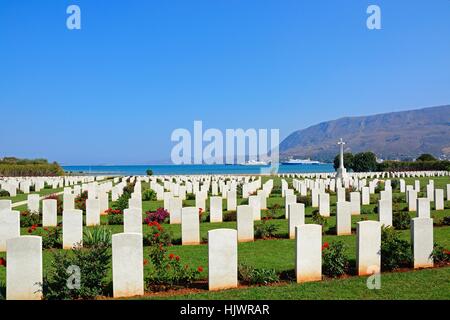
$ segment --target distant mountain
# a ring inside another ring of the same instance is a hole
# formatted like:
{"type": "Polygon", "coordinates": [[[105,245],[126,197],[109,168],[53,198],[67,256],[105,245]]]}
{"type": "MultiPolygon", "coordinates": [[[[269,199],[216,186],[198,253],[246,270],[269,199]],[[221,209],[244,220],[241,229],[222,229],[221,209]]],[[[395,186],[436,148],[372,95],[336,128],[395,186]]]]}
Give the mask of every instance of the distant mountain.
{"type": "Polygon", "coordinates": [[[280,145],[280,155],[281,159],[290,157],[299,158],[309,158],[324,161],[331,161],[339,151],[337,143],[338,139],[342,137],[346,143],[345,150],[353,153],[365,151],[374,151],[378,157],[385,159],[395,159],[414,158],[423,153],[430,153],[438,157],[450,157],[450,105],[415,110],[357,117],[347,117],[318,124],[305,129],[296,131],[283,140],[280,145]]]}

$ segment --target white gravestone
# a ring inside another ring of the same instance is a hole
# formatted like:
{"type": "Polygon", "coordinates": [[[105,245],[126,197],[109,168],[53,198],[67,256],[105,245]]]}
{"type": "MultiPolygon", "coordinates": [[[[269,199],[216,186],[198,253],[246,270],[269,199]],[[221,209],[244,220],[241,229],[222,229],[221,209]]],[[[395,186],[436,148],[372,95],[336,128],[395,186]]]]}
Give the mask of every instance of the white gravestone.
{"type": "Polygon", "coordinates": [[[236,191],[228,191],[227,198],[227,210],[230,211],[236,211],[237,209],[237,202],[236,191]]]}
{"type": "Polygon", "coordinates": [[[12,201],[10,200],[0,200],[0,211],[5,210],[9,211],[12,210],[12,201]]]}
{"type": "Polygon", "coordinates": [[[392,226],[392,201],[388,200],[378,200],[378,209],[379,219],[380,223],[386,227],[391,226],[392,226]]]}
{"type": "Polygon", "coordinates": [[[337,202],[336,207],[336,225],[337,235],[350,235],[351,233],[351,221],[350,202],[349,202],[343,201],[345,202],[337,202]]]}
{"type": "Polygon", "coordinates": [[[112,235],[112,264],[113,286],[113,294],[114,298],[123,297],[139,296],[144,294],[144,277],[143,254],[143,243],[142,234],[138,233],[120,233],[112,235]]]}
{"type": "Polygon", "coordinates": [[[294,203],[296,203],[297,197],[294,195],[286,195],[285,198],[285,218],[288,219],[288,208],[289,204],[294,203]]]}
{"type": "Polygon", "coordinates": [[[435,210],[444,210],[444,190],[442,189],[435,189],[434,198],[434,202],[435,210]]]}
{"type": "Polygon", "coordinates": [[[186,207],[182,209],[182,221],[181,225],[182,237],[182,245],[196,245],[200,244],[200,230],[199,213],[199,209],[195,207],[186,207]]]}
{"type": "Polygon", "coordinates": [[[324,192],[323,192],[319,194],[319,213],[321,216],[328,217],[330,216],[330,196],[328,193],[324,192]]]}
{"type": "Polygon", "coordinates": [[[356,263],[358,271],[358,275],[369,275],[375,273],[379,273],[381,269],[381,226],[380,222],[374,221],[361,221],[357,223],[357,246],[356,263]]]}
{"type": "Polygon", "coordinates": [[[8,239],[16,238],[20,236],[20,211],[14,211],[2,210],[0,213],[0,252],[6,252],[6,243],[8,239]]]}
{"type": "Polygon", "coordinates": [[[42,294],[40,285],[43,281],[42,248],[42,238],[38,236],[22,236],[7,240],[6,292],[6,300],[42,300],[42,294]]]}
{"type": "Polygon", "coordinates": [[[125,209],[123,215],[124,233],[137,233],[142,234],[142,227],[143,221],[142,212],[140,209],[136,208],[131,208],[129,209],[125,209]]]}
{"type": "Polygon", "coordinates": [[[40,196],[37,194],[29,194],[28,197],[27,205],[28,209],[31,213],[39,213],[39,209],[40,205],[39,206],[40,196]]]}
{"type": "Polygon", "coordinates": [[[42,201],[42,210],[43,214],[42,217],[42,221],[43,227],[56,227],[57,225],[57,200],[55,199],[47,199],[42,201]]]}
{"type": "Polygon", "coordinates": [[[370,203],[370,191],[369,187],[363,187],[362,190],[362,205],[369,205],[370,203]]]}
{"type": "Polygon", "coordinates": [[[408,205],[408,211],[416,211],[417,209],[417,192],[414,190],[409,190],[407,191],[408,205]]]}
{"type": "Polygon", "coordinates": [[[208,280],[209,290],[219,290],[223,289],[236,288],[238,284],[238,250],[237,231],[232,229],[217,229],[208,231],[208,280]]]}
{"type": "Polygon", "coordinates": [[[182,199],[178,197],[173,197],[168,200],[169,204],[169,211],[168,209],[170,216],[170,224],[179,224],[182,222],[181,221],[182,199]]]}
{"type": "Polygon", "coordinates": [[[251,206],[247,205],[241,205],[237,207],[237,224],[238,242],[249,242],[254,241],[254,229],[253,210],[251,206]]]}
{"type": "Polygon", "coordinates": [[[312,281],[320,281],[322,277],[322,226],[313,224],[305,224],[296,227],[296,275],[297,283],[312,281]]]}
{"type": "Polygon", "coordinates": [[[430,218],[430,202],[428,198],[417,198],[417,212],[416,216],[422,218],[430,218]]]}
{"type": "Polygon", "coordinates": [[[101,213],[100,204],[100,200],[96,199],[87,199],[86,202],[86,226],[93,226],[100,225],[100,211],[101,213]]]}
{"type": "Polygon", "coordinates": [[[255,221],[260,220],[261,220],[261,211],[260,196],[254,195],[250,196],[249,195],[248,202],[249,200],[249,205],[252,207],[253,211],[253,218],[255,221]]]}
{"type": "Polygon", "coordinates": [[[295,239],[295,230],[296,226],[297,226],[305,224],[305,205],[302,203],[291,203],[288,208],[289,212],[289,216],[288,220],[289,224],[288,227],[289,239],[295,239]]]}
{"type": "Polygon", "coordinates": [[[422,268],[433,267],[433,261],[430,257],[433,250],[433,219],[429,218],[413,218],[411,221],[411,241],[413,250],[414,268],[422,268]]]}
{"type": "Polygon", "coordinates": [[[220,196],[215,196],[210,198],[210,221],[211,223],[215,223],[222,222],[222,197],[220,196]]]}
{"type": "Polygon", "coordinates": [[[78,210],[72,209],[74,210],[63,210],[63,226],[62,230],[63,234],[63,249],[71,249],[78,246],[82,243],[83,235],[83,214],[82,210],[78,210]]]}
{"type": "Polygon", "coordinates": [[[75,209],[75,205],[74,202],[75,198],[73,194],[65,193],[63,195],[63,211],[73,210],[75,209]]]}
{"type": "Polygon", "coordinates": [[[351,215],[360,215],[361,207],[361,196],[359,192],[351,192],[350,195],[351,211],[351,215]]]}

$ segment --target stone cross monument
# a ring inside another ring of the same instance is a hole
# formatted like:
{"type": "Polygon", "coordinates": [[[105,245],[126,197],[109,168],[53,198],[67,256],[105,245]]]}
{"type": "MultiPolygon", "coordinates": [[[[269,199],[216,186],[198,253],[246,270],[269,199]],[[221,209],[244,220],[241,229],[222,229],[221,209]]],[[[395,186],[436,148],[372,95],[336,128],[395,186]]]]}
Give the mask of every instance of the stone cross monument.
{"type": "Polygon", "coordinates": [[[340,145],[340,165],[338,169],[337,168],[337,173],[336,177],[342,179],[346,177],[347,175],[346,170],[344,166],[344,145],[346,144],[341,137],[337,144],[340,145]]]}

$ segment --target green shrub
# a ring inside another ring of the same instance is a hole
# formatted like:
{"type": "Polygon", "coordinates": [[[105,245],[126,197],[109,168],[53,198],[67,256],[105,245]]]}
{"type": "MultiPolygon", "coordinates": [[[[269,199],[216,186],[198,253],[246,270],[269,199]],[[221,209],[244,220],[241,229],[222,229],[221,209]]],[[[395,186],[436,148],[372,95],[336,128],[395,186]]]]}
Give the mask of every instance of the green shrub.
{"type": "Polygon", "coordinates": [[[337,241],[330,244],[325,243],[322,248],[322,273],[330,277],[338,277],[344,274],[348,271],[349,265],[349,261],[346,255],[346,247],[342,241],[337,241]]]}
{"type": "Polygon", "coordinates": [[[237,221],[237,212],[235,211],[225,211],[223,215],[223,221],[226,222],[233,221],[237,221]]]}
{"type": "Polygon", "coordinates": [[[112,233],[108,228],[101,226],[97,226],[90,228],[86,228],[84,232],[83,244],[85,247],[104,246],[109,246],[111,245],[112,233]]]}
{"type": "Polygon", "coordinates": [[[391,184],[392,190],[399,190],[400,186],[400,181],[397,179],[393,179],[395,180],[391,180],[391,184]]]}
{"type": "Polygon", "coordinates": [[[0,197],[9,197],[10,195],[11,194],[7,191],[2,189],[0,189],[0,197]]]}
{"type": "Polygon", "coordinates": [[[142,200],[145,201],[155,201],[156,199],[156,192],[154,190],[150,189],[145,189],[142,194],[142,200]]]}
{"type": "Polygon", "coordinates": [[[400,239],[399,233],[395,231],[392,227],[382,228],[381,255],[381,267],[383,271],[389,271],[404,267],[410,266],[412,261],[412,255],[410,243],[407,241],[400,239]]]}
{"type": "Polygon", "coordinates": [[[312,197],[308,195],[309,196],[303,196],[299,194],[298,196],[297,194],[297,203],[302,203],[306,206],[304,207],[310,206],[308,207],[312,206],[312,197]]]}
{"type": "Polygon", "coordinates": [[[81,210],[85,212],[86,210],[86,201],[88,198],[88,191],[85,191],[80,194],[80,195],[75,198],[75,208],[81,210]]]}
{"type": "Polygon", "coordinates": [[[127,210],[129,205],[128,201],[131,197],[130,198],[130,194],[126,193],[122,194],[112,205],[112,208],[115,210],[119,210],[123,212],[126,208],[127,210]]]}
{"type": "Polygon", "coordinates": [[[255,225],[255,234],[256,238],[261,239],[266,239],[275,237],[275,234],[278,229],[278,227],[272,222],[265,218],[263,221],[255,225]]]}
{"type": "Polygon", "coordinates": [[[433,260],[434,264],[439,265],[450,263],[450,251],[446,249],[442,246],[436,243],[435,242],[433,250],[430,256],[433,260]]]}
{"type": "Polygon", "coordinates": [[[45,274],[41,288],[45,299],[50,300],[63,300],[92,299],[98,296],[107,294],[107,287],[105,280],[107,275],[111,257],[110,249],[106,246],[94,246],[90,248],[85,248],[77,247],[69,252],[61,250],[56,250],[52,251],[53,259],[51,259],[52,263],[49,271],[45,274]],[[73,285],[71,290],[68,285],[70,276],[76,275],[73,271],[74,266],[80,269],[79,287],[76,282],[71,282],[73,285]]]}
{"type": "Polygon", "coordinates": [[[442,222],[443,225],[450,225],[450,216],[447,216],[443,218],[441,222],[442,222]]]}
{"type": "Polygon", "coordinates": [[[279,277],[274,269],[270,269],[256,268],[243,264],[239,264],[238,269],[238,279],[243,283],[252,285],[257,284],[261,284],[265,285],[271,283],[279,281],[279,277]]]}
{"type": "Polygon", "coordinates": [[[327,218],[320,215],[318,210],[314,210],[312,213],[312,217],[311,217],[314,224],[318,224],[322,226],[322,230],[324,233],[325,229],[325,228],[328,224],[328,220],[327,218]]]}
{"type": "Polygon", "coordinates": [[[153,246],[160,245],[169,246],[171,243],[171,234],[167,231],[156,221],[152,221],[148,223],[148,225],[150,227],[150,231],[145,233],[143,236],[144,245],[147,246],[153,246]]]}
{"type": "Polygon", "coordinates": [[[191,193],[187,193],[186,196],[186,200],[195,200],[195,194],[191,193]]]}
{"type": "Polygon", "coordinates": [[[38,213],[33,213],[28,210],[21,212],[20,221],[21,228],[22,227],[28,227],[37,226],[41,224],[41,215],[38,213]]]}
{"type": "Polygon", "coordinates": [[[123,214],[121,210],[115,210],[109,209],[105,212],[107,212],[107,217],[108,225],[122,225],[123,223],[123,214]]]}
{"type": "Polygon", "coordinates": [[[405,230],[410,228],[411,217],[410,216],[408,212],[402,211],[396,211],[398,212],[393,212],[392,222],[395,229],[400,230],[405,230]]]}

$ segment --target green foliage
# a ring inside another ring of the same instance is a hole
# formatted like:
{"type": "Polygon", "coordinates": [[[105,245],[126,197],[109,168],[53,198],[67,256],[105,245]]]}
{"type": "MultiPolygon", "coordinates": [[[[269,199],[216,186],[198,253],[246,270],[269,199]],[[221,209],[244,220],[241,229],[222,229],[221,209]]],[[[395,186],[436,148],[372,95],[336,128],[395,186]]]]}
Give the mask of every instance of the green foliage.
{"type": "Polygon", "coordinates": [[[450,225],[450,216],[447,216],[443,218],[441,222],[442,222],[443,225],[450,225]]]}
{"type": "Polygon", "coordinates": [[[233,221],[237,221],[237,212],[235,211],[225,211],[223,215],[223,220],[224,222],[233,221]]]}
{"type": "Polygon", "coordinates": [[[417,161],[435,161],[437,160],[434,156],[430,154],[424,153],[425,154],[421,154],[416,160],[417,161]]]}
{"type": "Polygon", "coordinates": [[[147,176],[152,176],[153,175],[153,171],[151,169],[147,169],[146,172],[147,176]]]}
{"type": "Polygon", "coordinates": [[[131,197],[130,194],[126,193],[123,193],[112,205],[112,209],[116,210],[120,210],[122,212],[126,209],[127,209],[129,205],[128,201],[131,197]]]}
{"type": "Polygon", "coordinates": [[[7,191],[2,189],[0,189],[0,197],[9,197],[10,195],[11,194],[7,191]]]}
{"type": "Polygon", "coordinates": [[[27,210],[21,212],[20,221],[21,228],[22,227],[29,227],[36,226],[41,224],[41,215],[40,217],[39,213],[34,213],[27,210]]]}
{"type": "Polygon", "coordinates": [[[407,241],[400,239],[399,235],[392,227],[382,228],[381,256],[381,267],[382,271],[391,271],[402,267],[406,267],[411,265],[412,259],[412,255],[410,243],[407,241]]]}
{"type": "Polygon", "coordinates": [[[145,233],[143,236],[144,245],[147,246],[160,246],[158,245],[169,246],[171,243],[171,234],[162,227],[158,222],[154,221],[151,222],[147,224],[150,228],[150,231],[145,233]]]}
{"type": "Polygon", "coordinates": [[[157,196],[155,191],[151,189],[145,189],[142,193],[142,200],[145,201],[155,201],[157,196]]]}
{"type": "Polygon", "coordinates": [[[439,170],[450,171],[450,161],[446,160],[441,161],[383,161],[383,163],[378,164],[378,171],[387,171],[391,172],[400,171],[441,171],[439,170]]]}
{"type": "Polygon", "coordinates": [[[396,179],[392,180],[391,179],[391,184],[392,190],[399,190],[400,186],[400,180],[396,179]]]}
{"type": "Polygon", "coordinates": [[[402,211],[395,211],[397,212],[393,212],[393,215],[392,220],[394,228],[398,230],[404,230],[409,229],[411,220],[411,218],[408,212],[402,211]]]}
{"type": "Polygon", "coordinates": [[[436,243],[435,242],[433,250],[430,256],[433,260],[434,264],[439,265],[450,263],[450,251],[446,249],[442,246],[436,243]]]}
{"type": "Polygon", "coordinates": [[[111,230],[103,226],[94,226],[96,227],[89,228],[85,228],[83,241],[83,245],[86,247],[103,246],[110,246],[111,244],[112,234],[111,230]]]}
{"type": "Polygon", "coordinates": [[[344,274],[348,271],[349,265],[349,261],[346,255],[346,247],[342,241],[337,241],[330,244],[325,243],[322,248],[322,273],[330,277],[336,277],[340,276],[344,274]]]}
{"type": "Polygon", "coordinates": [[[272,222],[270,222],[270,220],[265,218],[259,223],[255,225],[255,234],[256,238],[261,239],[266,239],[275,237],[276,232],[279,228],[272,222]]]}
{"type": "Polygon", "coordinates": [[[48,161],[44,159],[38,159],[32,160],[24,159],[20,159],[12,157],[6,157],[0,160],[0,176],[60,176],[64,175],[64,171],[56,162],[52,163],[48,163],[48,161]]]}
{"type": "Polygon", "coordinates": [[[106,211],[107,215],[108,225],[122,225],[123,223],[123,214],[121,210],[115,209],[109,209],[106,211]]]}
{"type": "Polygon", "coordinates": [[[167,248],[161,243],[150,246],[150,260],[153,267],[152,271],[145,280],[146,286],[149,291],[159,291],[181,286],[187,286],[197,279],[203,271],[203,269],[200,265],[197,269],[191,268],[187,264],[183,265],[180,257],[173,254],[167,254],[167,248]]]}
{"type": "Polygon", "coordinates": [[[84,211],[86,211],[86,201],[88,198],[88,191],[85,191],[80,194],[80,195],[75,198],[75,208],[84,211]]]}
{"type": "Polygon", "coordinates": [[[246,284],[253,285],[257,284],[260,285],[264,285],[275,282],[279,281],[279,277],[274,269],[270,269],[256,268],[243,264],[239,264],[238,269],[238,279],[242,282],[246,284]]]}
{"type": "MultiPolygon", "coordinates": [[[[344,158],[344,167],[347,168],[351,169],[353,166],[353,158],[354,158],[352,153],[347,153],[345,151],[343,156],[344,158]]],[[[334,168],[336,171],[338,167],[339,169],[340,163],[340,154],[337,154],[334,159],[333,162],[334,168]]]]}
{"type": "Polygon", "coordinates": [[[195,200],[195,194],[191,193],[187,193],[186,196],[186,200],[195,200]]]}
{"type": "Polygon", "coordinates": [[[312,197],[310,195],[304,196],[303,196],[299,194],[297,196],[297,203],[302,203],[306,206],[304,207],[308,207],[312,206],[312,197]]]}
{"type": "Polygon", "coordinates": [[[362,152],[354,155],[353,159],[353,163],[351,167],[352,170],[356,172],[368,172],[377,171],[377,167],[378,165],[376,159],[376,155],[372,152],[362,152]]]}
{"type": "Polygon", "coordinates": [[[45,300],[63,300],[92,299],[100,295],[105,295],[107,286],[105,281],[108,271],[111,255],[110,251],[107,246],[94,246],[90,248],[85,248],[77,247],[69,252],[61,250],[56,250],[52,251],[53,257],[50,270],[45,275],[41,285],[45,300]],[[76,275],[73,271],[73,266],[79,267],[80,272],[79,287],[73,282],[67,281],[71,274],[74,278],[76,275]],[[68,283],[73,284],[72,289],[69,290],[68,283]]]}
{"type": "Polygon", "coordinates": [[[318,224],[322,226],[322,232],[326,231],[325,230],[325,228],[328,224],[328,220],[327,218],[320,215],[318,210],[314,210],[311,217],[312,221],[314,224],[318,224]]]}

